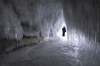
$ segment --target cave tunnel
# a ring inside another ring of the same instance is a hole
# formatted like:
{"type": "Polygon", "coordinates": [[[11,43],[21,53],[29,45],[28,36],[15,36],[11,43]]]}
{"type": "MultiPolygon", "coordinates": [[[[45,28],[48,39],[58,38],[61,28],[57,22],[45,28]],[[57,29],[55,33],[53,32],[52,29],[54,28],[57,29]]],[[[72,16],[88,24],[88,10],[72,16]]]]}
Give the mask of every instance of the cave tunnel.
{"type": "Polygon", "coordinates": [[[100,16],[100,1],[98,0],[0,0],[0,66],[100,66],[100,29],[99,24],[100,24],[99,20],[100,16]]]}

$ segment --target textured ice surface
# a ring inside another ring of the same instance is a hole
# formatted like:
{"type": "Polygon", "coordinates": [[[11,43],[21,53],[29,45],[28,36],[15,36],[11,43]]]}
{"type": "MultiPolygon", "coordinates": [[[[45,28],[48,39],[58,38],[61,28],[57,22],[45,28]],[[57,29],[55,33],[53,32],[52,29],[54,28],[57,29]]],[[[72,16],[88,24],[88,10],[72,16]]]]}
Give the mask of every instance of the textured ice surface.
{"type": "Polygon", "coordinates": [[[98,46],[97,54],[95,54],[95,47],[97,46],[94,46],[94,42],[90,42],[89,44],[85,38],[86,41],[82,42],[78,42],[78,43],[71,41],[73,42],[63,41],[62,39],[57,37],[52,37],[54,38],[47,38],[47,40],[43,40],[45,41],[38,43],[37,45],[31,46],[33,45],[25,47],[11,52],[0,57],[0,66],[100,66],[100,59],[99,55],[100,57],[99,49],[100,51],[100,47],[98,44],[97,48],[98,46]]]}
{"type": "Polygon", "coordinates": [[[61,17],[63,16],[63,8],[61,3],[59,2],[57,2],[53,0],[52,1],[48,0],[49,1],[43,0],[37,0],[39,1],[33,0],[20,0],[22,1],[17,0],[12,0],[11,2],[14,9],[15,7],[15,9],[18,14],[17,14],[19,17],[24,30],[24,35],[30,36],[31,33],[31,37],[33,35],[35,35],[33,31],[37,31],[37,34],[41,34],[41,36],[49,36],[49,34],[56,34],[56,33],[60,27],[62,22],[62,19],[65,19],[61,17]],[[31,31],[27,31],[28,28],[28,30],[32,30],[31,31]],[[27,26],[27,29],[26,28],[27,26]]]}
{"type": "Polygon", "coordinates": [[[11,6],[7,7],[9,6],[4,5],[4,3],[0,2],[0,37],[2,38],[13,39],[17,39],[18,40],[22,38],[23,34],[23,29],[18,18],[15,13],[11,8],[11,6]]]}
{"type": "Polygon", "coordinates": [[[50,34],[55,35],[56,33],[64,22],[63,8],[62,4],[58,1],[52,0],[53,1],[49,0],[48,1],[44,0],[37,0],[39,1],[33,0],[12,0],[4,1],[6,0],[1,0],[0,5],[1,3],[0,8],[0,23],[1,37],[11,39],[21,39],[23,35],[28,36],[49,36],[50,34]]]}

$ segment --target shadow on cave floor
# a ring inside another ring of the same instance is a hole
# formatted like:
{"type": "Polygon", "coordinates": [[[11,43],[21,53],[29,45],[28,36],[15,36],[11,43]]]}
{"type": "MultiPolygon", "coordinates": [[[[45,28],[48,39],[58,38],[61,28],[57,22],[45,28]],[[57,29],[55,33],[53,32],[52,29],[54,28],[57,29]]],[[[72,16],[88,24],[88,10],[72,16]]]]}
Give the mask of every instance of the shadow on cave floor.
{"type": "Polygon", "coordinates": [[[0,66],[100,66],[99,61],[100,61],[99,59],[100,55],[98,51],[100,50],[99,48],[96,54],[95,51],[95,50],[100,47],[98,47],[94,48],[96,47],[92,44],[87,42],[78,42],[80,43],[65,41],[61,40],[61,38],[53,37],[51,38],[46,38],[42,41],[39,43],[35,45],[33,45],[27,46],[17,50],[12,51],[7,54],[6,54],[1,57],[0,58],[0,66]]]}

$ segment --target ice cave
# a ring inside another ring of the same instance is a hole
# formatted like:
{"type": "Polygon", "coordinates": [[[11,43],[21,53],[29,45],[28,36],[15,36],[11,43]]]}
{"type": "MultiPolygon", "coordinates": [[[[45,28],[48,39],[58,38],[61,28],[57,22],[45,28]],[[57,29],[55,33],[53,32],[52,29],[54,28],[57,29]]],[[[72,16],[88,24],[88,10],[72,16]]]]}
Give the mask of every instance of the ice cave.
{"type": "Polygon", "coordinates": [[[100,0],[0,0],[0,66],[100,66],[100,19],[100,0]]]}

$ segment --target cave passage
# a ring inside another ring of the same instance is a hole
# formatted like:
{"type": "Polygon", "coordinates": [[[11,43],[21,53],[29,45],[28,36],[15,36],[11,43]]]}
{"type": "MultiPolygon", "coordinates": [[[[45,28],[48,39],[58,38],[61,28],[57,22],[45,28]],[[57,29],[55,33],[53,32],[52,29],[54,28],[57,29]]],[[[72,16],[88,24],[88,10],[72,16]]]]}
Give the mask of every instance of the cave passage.
{"type": "Polygon", "coordinates": [[[100,19],[100,1],[98,0],[0,0],[0,66],[100,66],[100,19]]]}

